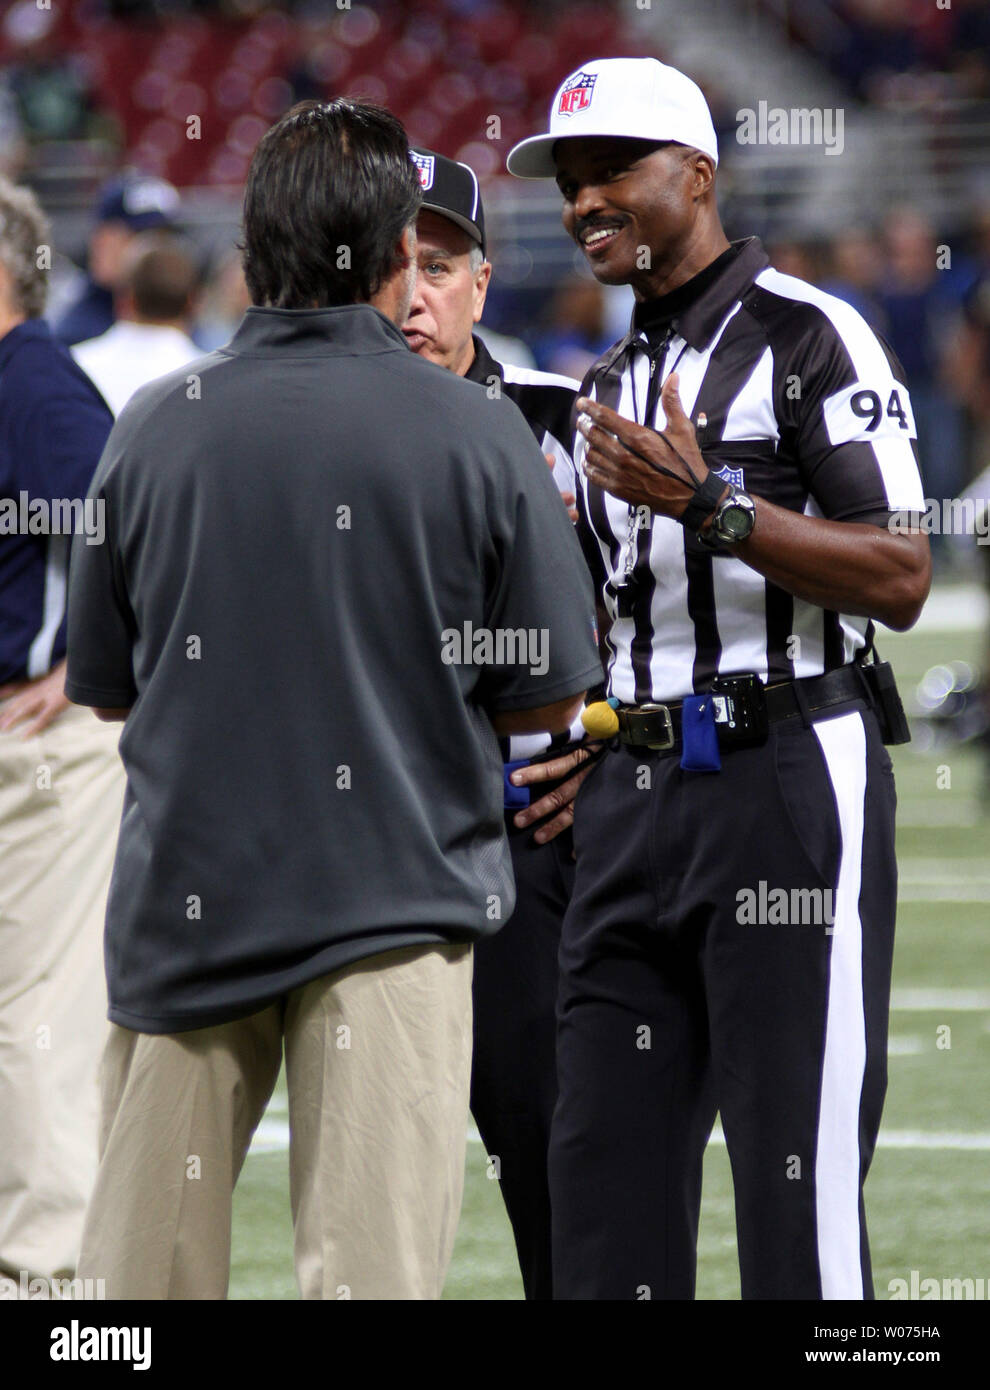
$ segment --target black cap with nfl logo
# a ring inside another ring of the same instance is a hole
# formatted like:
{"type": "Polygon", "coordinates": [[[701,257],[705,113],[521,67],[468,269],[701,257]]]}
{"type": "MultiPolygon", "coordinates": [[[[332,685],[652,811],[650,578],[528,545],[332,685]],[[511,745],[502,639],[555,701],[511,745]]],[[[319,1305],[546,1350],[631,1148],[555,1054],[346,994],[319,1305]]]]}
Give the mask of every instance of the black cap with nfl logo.
{"type": "Polygon", "coordinates": [[[424,195],[420,210],[431,211],[448,219],[463,229],[481,248],[486,255],[486,245],[483,206],[477,177],[470,167],[425,148],[411,147],[410,157],[418,169],[424,195]]]}

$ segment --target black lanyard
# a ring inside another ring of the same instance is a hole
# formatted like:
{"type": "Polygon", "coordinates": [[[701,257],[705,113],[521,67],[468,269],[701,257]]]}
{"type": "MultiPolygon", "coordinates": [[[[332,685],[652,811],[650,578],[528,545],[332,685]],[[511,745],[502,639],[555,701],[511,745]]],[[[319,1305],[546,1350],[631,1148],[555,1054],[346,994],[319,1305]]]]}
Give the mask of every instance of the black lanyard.
{"type": "MultiPolygon", "coordinates": [[[[649,426],[655,414],[662,384],[657,368],[666,355],[670,341],[675,336],[672,324],[667,328],[664,338],[657,348],[649,351],[650,369],[647,398],[643,419],[639,419],[638,403],[636,397],[635,372],[635,357],[630,362],[630,379],[633,407],[633,415],[636,422],[649,426]]],[[[670,370],[664,378],[676,370],[689,345],[685,341],[670,370]]]]}

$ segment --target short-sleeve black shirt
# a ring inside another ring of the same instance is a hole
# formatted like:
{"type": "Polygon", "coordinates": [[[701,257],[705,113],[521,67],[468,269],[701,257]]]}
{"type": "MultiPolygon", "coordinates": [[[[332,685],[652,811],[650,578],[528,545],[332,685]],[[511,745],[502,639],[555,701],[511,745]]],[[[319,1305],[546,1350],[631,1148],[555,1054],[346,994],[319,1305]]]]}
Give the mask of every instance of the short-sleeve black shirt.
{"type": "Polygon", "coordinates": [[[503,821],[501,760],[489,713],[541,705],[581,691],[599,679],[591,586],[574,534],[540,450],[515,406],[413,355],[395,325],[368,305],[321,310],[250,309],[229,346],[139,391],[113,429],[90,492],[106,503],[107,545],[81,548],[70,587],[68,695],[81,704],[131,707],[120,741],[128,785],[107,912],[107,964],[111,1020],[143,1032],[181,1031],[247,1015],[297,986],[368,955],[411,944],[475,939],[499,929],[515,898],[503,821]],[[524,665],[472,665],[472,634],[496,628],[534,634],[524,665]],[[452,632],[464,633],[462,657],[452,661],[452,632]]]}

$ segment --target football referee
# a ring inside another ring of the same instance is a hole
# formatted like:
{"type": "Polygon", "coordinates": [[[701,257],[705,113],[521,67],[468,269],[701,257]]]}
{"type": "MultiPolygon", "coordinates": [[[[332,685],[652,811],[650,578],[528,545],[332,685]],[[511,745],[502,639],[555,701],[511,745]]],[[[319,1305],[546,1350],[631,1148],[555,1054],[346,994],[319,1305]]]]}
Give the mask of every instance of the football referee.
{"type": "Polygon", "coordinates": [[[578,793],[575,818],[576,884],[562,932],[558,1046],[559,1094],[550,1151],[555,1298],[692,1298],[703,1151],[719,1110],[732,1163],[743,1298],[856,1299],[873,1297],[862,1191],[878,1132],[883,1098],[896,888],[893,775],[884,744],[906,737],[888,669],[865,662],[876,620],[903,630],[916,621],[931,582],[927,540],[896,514],[923,511],[911,405],[898,361],[850,306],[799,280],[775,272],[755,237],[729,244],[715,202],[716,139],[706,101],[692,80],[650,58],[588,62],[556,92],[547,134],[525,140],[509,154],[510,173],[557,179],[565,224],[602,284],[631,283],[637,301],[630,330],[594,367],[584,383],[576,448],[584,526],[598,544],[600,591],[609,616],[609,698],[595,727],[616,737],[578,793]]]}

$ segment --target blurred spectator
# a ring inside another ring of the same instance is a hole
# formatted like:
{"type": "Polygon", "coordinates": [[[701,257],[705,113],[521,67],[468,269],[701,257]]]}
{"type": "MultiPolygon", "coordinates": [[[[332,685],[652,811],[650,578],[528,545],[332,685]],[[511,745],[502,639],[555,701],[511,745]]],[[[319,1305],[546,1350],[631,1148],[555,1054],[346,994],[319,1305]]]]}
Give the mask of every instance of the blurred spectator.
{"type": "Polygon", "coordinates": [[[78,61],[71,56],[60,52],[54,34],[56,16],[53,9],[30,0],[20,0],[7,11],[3,21],[3,38],[13,54],[4,76],[5,86],[15,101],[25,136],[32,142],[79,139],[91,134],[97,117],[88,81],[78,61]]]}
{"type": "Polygon", "coordinates": [[[347,64],[346,51],[336,39],[333,25],[324,18],[300,22],[295,41],[295,52],[289,63],[285,74],[291,88],[293,102],[308,99],[326,100],[335,91],[337,77],[347,64]]]}
{"type": "Polygon", "coordinates": [[[0,493],[4,512],[0,535],[0,1141],[0,1273],[49,1279],[71,1277],[78,1255],[82,1220],[97,1164],[97,1067],[107,1028],[102,942],[105,901],[122,802],[123,776],[116,750],[118,730],[101,724],[64,698],[67,564],[80,548],[99,543],[103,519],[97,507],[83,503],[113,420],[96,390],[42,320],[48,273],[38,265],[37,247],[50,242],[47,224],[33,195],[2,180],[0,184],[0,493]]]}
{"type": "MultiPolygon", "coordinates": [[[[724,150],[735,144],[739,125],[737,118],[737,103],[731,101],[727,93],[710,77],[706,76],[699,84],[709,106],[719,148],[724,150]]],[[[659,51],[651,56],[663,57],[659,51]]]]}
{"type": "Polygon", "coordinates": [[[927,99],[946,95],[972,99],[990,96],[990,7],[985,0],[952,0],[951,5],[937,6],[930,0],[837,0],[836,9],[842,21],[841,38],[828,56],[831,66],[860,99],[882,105],[909,102],[922,105],[927,99]]]}
{"type": "Polygon", "coordinates": [[[769,235],[766,240],[766,250],[773,268],[782,274],[788,275],[814,283],[820,279],[817,260],[808,244],[781,236],[769,235]]]}
{"type": "Polygon", "coordinates": [[[855,227],[837,237],[829,246],[827,255],[828,267],[821,287],[853,306],[875,330],[882,331],[882,315],[877,298],[877,291],[882,271],[882,259],[876,235],[864,228],[855,227]]]}
{"type": "Polygon", "coordinates": [[[972,479],[981,476],[980,495],[990,500],[987,476],[990,469],[990,208],[986,208],[977,216],[974,246],[977,265],[976,279],[965,298],[962,316],[947,356],[947,376],[950,387],[963,412],[965,435],[966,477],[972,479]]]}
{"type": "Polygon", "coordinates": [[[209,352],[228,343],[251,303],[243,271],[240,252],[232,250],[222,260],[207,280],[201,293],[192,332],[193,340],[203,352],[209,352]]]}
{"type": "Polygon", "coordinates": [[[127,250],[137,233],[156,228],[172,229],[179,206],[179,195],[172,185],[160,179],[136,174],[125,174],[111,181],[102,190],[96,213],[96,224],[90,236],[88,250],[88,278],[80,296],[54,326],[57,335],[67,346],[98,336],[114,323],[114,291],[119,286],[127,250]]]}
{"type": "Polygon", "coordinates": [[[839,12],[846,22],[846,37],[832,59],[834,68],[858,96],[866,100],[881,100],[885,94],[885,84],[891,75],[904,73],[921,64],[921,49],[915,29],[911,0],[840,0],[839,12]]]}
{"type": "Polygon", "coordinates": [[[927,496],[944,500],[956,496],[964,480],[960,410],[950,392],[944,360],[953,327],[957,322],[964,298],[974,279],[971,271],[954,263],[939,269],[939,262],[946,259],[949,248],[939,248],[933,228],[912,208],[894,210],[885,221],[883,237],[886,271],[881,280],[877,297],[883,317],[882,329],[906,371],[916,421],[921,469],[927,496]]]}
{"type": "Polygon", "coordinates": [[[150,232],[138,235],[126,251],[122,283],[114,297],[117,320],[104,334],[74,346],[73,356],[99,390],[116,417],[134,392],[145,383],[182,367],[203,354],[187,333],[199,276],[194,258],[176,239],[167,234],[150,232]]]}
{"type": "Polygon", "coordinates": [[[588,369],[613,341],[605,324],[605,304],[602,288],[595,280],[583,275],[574,274],[563,281],[554,294],[548,312],[549,328],[534,344],[537,363],[541,369],[582,380],[588,369]]]}
{"type": "Polygon", "coordinates": [[[954,0],[953,9],[956,21],[953,45],[953,67],[959,79],[961,94],[974,98],[990,98],[990,6],[986,0],[954,0]]]}
{"type": "Polygon", "coordinates": [[[0,175],[14,180],[25,166],[27,151],[23,125],[15,97],[1,77],[0,79],[0,175]]]}
{"type": "Polygon", "coordinates": [[[970,248],[973,261],[974,279],[990,273],[990,199],[977,208],[973,216],[970,243],[970,248]]]}
{"type": "Polygon", "coordinates": [[[954,359],[958,369],[954,377],[959,399],[966,413],[967,435],[966,459],[969,478],[981,480],[977,492],[985,501],[990,502],[990,273],[979,280],[967,299],[963,324],[960,329],[958,354],[954,359]]]}

